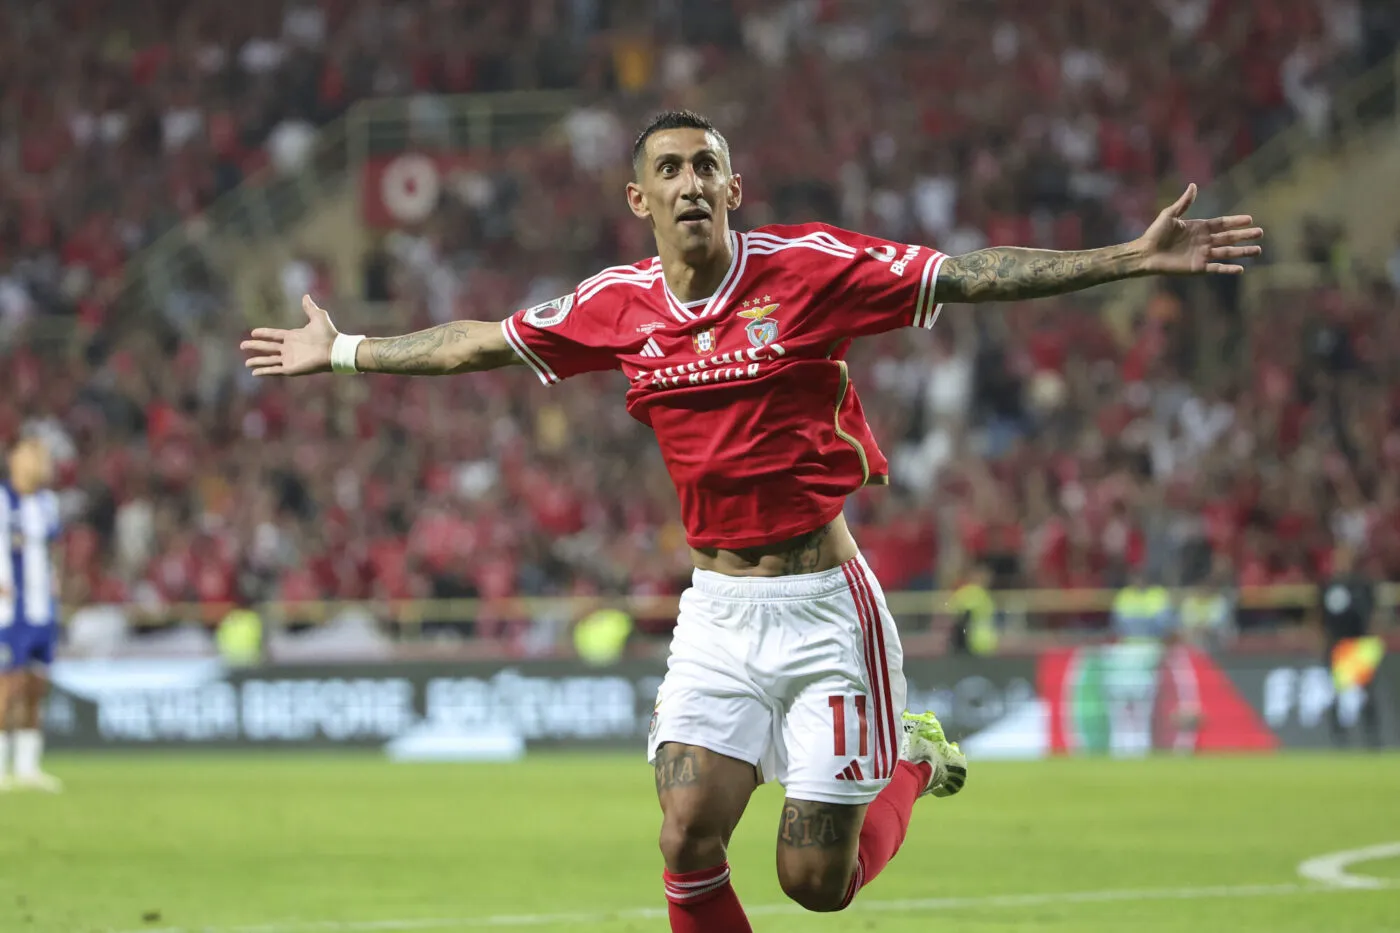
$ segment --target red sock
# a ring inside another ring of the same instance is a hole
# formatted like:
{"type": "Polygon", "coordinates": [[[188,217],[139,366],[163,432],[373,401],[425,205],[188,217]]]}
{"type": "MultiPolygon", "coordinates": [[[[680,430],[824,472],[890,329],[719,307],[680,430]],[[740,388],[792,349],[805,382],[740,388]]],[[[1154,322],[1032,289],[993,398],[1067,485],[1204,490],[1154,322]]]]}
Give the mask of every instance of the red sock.
{"type": "Polygon", "coordinates": [[[730,870],[727,861],[718,866],[700,871],[674,874],[666,871],[664,877],[672,933],[752,933],[752,929],[730,883],[730,870]]]}
{"type": "Polygon", "coordinates": [[[867,810],[860,836],[857,866],[843,904],[848,905],[862,887],[878,875],[898,851],[904,840],[912,813],[912,808],[919,795],[927,786],[932,774],[932,767],[927,763],[914,763],[900,760],[890,782],[867,810]]]}

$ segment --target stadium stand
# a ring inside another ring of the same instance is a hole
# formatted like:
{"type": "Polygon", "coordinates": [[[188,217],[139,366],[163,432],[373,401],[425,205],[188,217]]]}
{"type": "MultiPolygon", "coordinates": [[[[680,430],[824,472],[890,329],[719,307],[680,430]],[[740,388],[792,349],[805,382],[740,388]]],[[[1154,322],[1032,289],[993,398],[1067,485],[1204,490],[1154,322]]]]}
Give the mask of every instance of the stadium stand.
{"type": "MultiPolygon", "coordinates": [[[[741,224],[814,218],[957,252],[1001,242],[1069,249],[1136,235],[1180,180],[1206,184],[1290,122],[1327,136],[1331,92],[1375,58],[1367,4],[1330,0],[1168,0],[1146,5],[900,2],[377,2],[191,4],[78,1],[0,9],[0,111],[13,131],[0,141],[0,318],[0,438],[36,423],[54,439],[73,516],[63,547],[72,602],[230,602],[241,595],[286,600],[678,592],[690,572],[672,492],[649,435],[622,411],[620,381],[599,375],[552,396],[519,371],[440,381],[254,383],[242,372],[234,338],[244,323],[222,294],[188,327],[112,316],[128,257],[264,167],[294,172],[320,125],[363,97],[584,87],[585,95],[554,138],[489,162],[468,197],[447,196],[425,225],[388,234],[366,260],[360,294],[344,294],[321,256],[291,256],[281,285],[325,300],[392,302],[416,326],[456,317],[491,318],[566,290],[578,276],[650,253],[648,233],[620,209],[631,125],[660,103],[706,108],[727,131],[748,184],[741,224]],[[40,317],[74,322],[75,337],[53,344],[20,339],[40,317]]],[[[1334,541],[1365,542],[1376,574],[1400,574],[1400,372],[1378,348],[1396,345],[1400,275],[1358,292],[1327,285],[1269,293],[1266,316],[1241,314],[1233,294],[1163,288],[1139,312],[1127,340],[1077,300],[946,311],[938,332],[873,341],[853,358],[873,427],[893,460],[895,487],[857,495],[849,517],[888,590],[930,588],[983,561],[1001,586],[1115,587],[1129,566],[1146,565],[1168,582],[1193,582],[1217,567],[1241,584],[1302,582],[1325,570],[1334,541]],[[1240,366],[1209,365],[1221,337],[1240,366]]],[[[488,611],[472,629],[489,637],[514,633],[488,611]]]]}

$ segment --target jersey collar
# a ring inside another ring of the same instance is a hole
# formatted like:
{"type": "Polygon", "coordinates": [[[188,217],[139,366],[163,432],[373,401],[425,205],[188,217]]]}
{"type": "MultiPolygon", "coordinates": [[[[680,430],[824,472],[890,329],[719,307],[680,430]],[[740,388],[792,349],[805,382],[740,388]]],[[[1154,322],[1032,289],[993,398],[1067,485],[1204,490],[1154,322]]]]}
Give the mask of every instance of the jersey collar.
{"type": "Polygon", "coordinates": [[[715,292],[707,298],[683,303],[675,296],[662,276],[662,281],[669,312],[682,323],[718,315],[733,293],[743,274],[747,259],[744,238],[734,231],[730,231],[731,261],[724,277],[715,292]]]}

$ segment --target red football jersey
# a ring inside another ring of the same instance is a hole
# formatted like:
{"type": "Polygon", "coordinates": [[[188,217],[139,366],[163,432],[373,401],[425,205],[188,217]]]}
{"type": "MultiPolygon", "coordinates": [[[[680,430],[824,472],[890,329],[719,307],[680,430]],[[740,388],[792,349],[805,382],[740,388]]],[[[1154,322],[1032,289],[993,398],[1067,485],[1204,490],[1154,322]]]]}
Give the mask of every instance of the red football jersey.
{"type": "Polygon", "coordinates": [[[820,224],[764,227],[731,235],[733,264],[712,298],[686,303],[677,300],[665,282],[659,256],[633,265],[609,268],[579,284],[572,294],[514,314],[501,323],[507,341],[547,385],[582,372],[620,368],[631,382],[626,399],[629,414],[653,428],[678,495],[689,544],[704,548],[739,548],[779,542],[816,529],[838,516],[847,496],[863,484],[888,482],[888,463],[872,435],[843,358],[851,339],[907,326],[931,328],[941,308],[933,298],[943,254],[928,247],[897,243],[820,224]]]}

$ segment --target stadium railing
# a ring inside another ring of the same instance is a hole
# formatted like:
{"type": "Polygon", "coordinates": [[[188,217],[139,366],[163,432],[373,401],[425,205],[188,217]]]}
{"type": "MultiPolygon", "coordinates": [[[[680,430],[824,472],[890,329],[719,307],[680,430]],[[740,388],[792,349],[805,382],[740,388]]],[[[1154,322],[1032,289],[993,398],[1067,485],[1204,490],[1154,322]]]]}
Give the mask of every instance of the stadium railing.
{"type": "MultiPolygon", "coordinates": [[[[392,639],[407,645],[442,636],[459,644],[463,656],[479,657],[500,654],[499,639],[478,636],[476,623],[488,617],[494,631],[520,623],[553,622],[559,649],[567,653],[567,630],[580,619],[599,608],[620,608],[629,613],[657,646],[661,646],[679,607],[677,596],[559,597],[520,597],[493,599],[268,601],[253,607],[272,630],[301,630],[318,628],[350,615],[374,620],[392,639]]],[[[1101,641],[1108,635],[1108,614],[1117,591],[1106,589],[1032,589],[993,591],[1003,652],[1033,651],[1056,645],[1101,641]]],[[[1304,625],[1319,596],[1314,585],[1244,587],[1230,592],[1236,620],[1228,639],[1239,648],[1312,647],[1313,634],[1304,625]]],[[[948,636],[956,620],[951,608],[951,590],[890,592],[886,599],[911,654],[937,654],[946,651],[948,636]]],[[[130,626],[138,632],[184,625],[215,627],[231,607],[214,603],[175,603],[158,606],[126,606],[130,626]]],[[[1378,598],[1384,618],[1391,619],[1400,600],[1400,582],[1380,585],[1378,598]]],[[[453,653],[438,640],[431,649],[437,653],[453,653]]],[[[1177,605],[1186,591],[1172,591],[1177,605]]]]}

